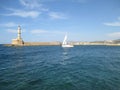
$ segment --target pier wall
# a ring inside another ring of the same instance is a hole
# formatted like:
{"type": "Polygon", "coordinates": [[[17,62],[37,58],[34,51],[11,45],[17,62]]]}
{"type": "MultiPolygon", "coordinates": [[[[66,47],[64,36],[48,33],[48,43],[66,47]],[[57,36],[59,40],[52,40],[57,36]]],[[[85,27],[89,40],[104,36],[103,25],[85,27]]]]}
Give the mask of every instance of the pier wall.
{"type": "Polygon", "coordinates": [[[24,42],[24,46],[34,46],[47,45],[60,45],[60,42],[24,42]]]}

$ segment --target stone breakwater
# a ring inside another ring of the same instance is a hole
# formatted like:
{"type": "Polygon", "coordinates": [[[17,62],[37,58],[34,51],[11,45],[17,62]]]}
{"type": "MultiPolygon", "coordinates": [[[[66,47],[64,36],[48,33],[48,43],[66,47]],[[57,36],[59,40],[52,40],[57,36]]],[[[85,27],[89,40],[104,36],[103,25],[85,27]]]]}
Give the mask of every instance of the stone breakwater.
{"type": "Polygon", "coordinates": [[[45,46],[43,45],[50,46],[57,45],[61,45],[61,43],[59,42],[25,42],[22,44],[3,44],[6,46],[45,46]]]}
{"type": "MultiPolygon", "coordinates": [[[[63,43],[61,42],[25,42],[22,44],[3,44],[6,46],[50,46],[61,45],[63,43]]],[[[111,43],[112,44],[108,43],[93,43],[89,42],[89,43],[84,42],[80,43],[82,42],[78,43],[73,42],[69,44],[76,45],[98,45],[111,46],[120,46],[120,44],[117,44],[111,43]]]]}

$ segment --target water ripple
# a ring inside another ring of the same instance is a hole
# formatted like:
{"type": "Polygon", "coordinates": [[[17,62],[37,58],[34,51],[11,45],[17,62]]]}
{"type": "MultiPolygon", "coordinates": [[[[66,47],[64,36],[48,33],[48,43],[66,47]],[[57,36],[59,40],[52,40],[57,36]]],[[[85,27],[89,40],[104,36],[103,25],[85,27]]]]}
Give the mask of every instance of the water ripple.
{"type": "Polygon", "coordinates": [[[39,46],[33,47],[35,46],[27,47],[6,47],[1,45],[0,48],[0,90],[119,90],[120,88],[120,47],[106,46],[76,46],[73,48],[62,48],[59,46],[39,46]]]}

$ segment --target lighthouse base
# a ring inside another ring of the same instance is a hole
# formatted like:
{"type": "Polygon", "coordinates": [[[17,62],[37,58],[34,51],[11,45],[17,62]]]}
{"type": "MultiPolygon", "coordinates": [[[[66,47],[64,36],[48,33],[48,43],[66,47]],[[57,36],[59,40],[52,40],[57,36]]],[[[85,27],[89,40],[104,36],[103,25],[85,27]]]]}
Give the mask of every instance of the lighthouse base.
{"type": "Polygon", "coordinates": [[[13,45],[24,45],[24,41],[21,39],[13,39],[12,42],[13,45]]]}

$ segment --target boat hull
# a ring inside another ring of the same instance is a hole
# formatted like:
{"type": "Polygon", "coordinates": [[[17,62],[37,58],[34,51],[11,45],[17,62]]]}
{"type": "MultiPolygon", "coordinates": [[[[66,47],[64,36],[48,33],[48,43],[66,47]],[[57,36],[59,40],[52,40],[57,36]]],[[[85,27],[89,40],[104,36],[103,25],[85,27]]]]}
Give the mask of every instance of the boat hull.
{"type": "Polygon", "coordinates": [[[75,47],[72,45],[62,45],[62,47],[75,47]]]}

